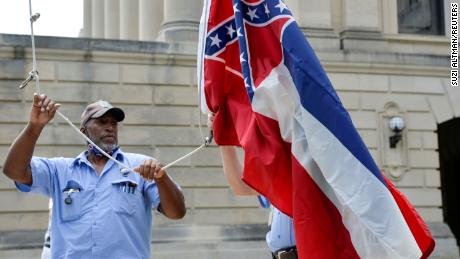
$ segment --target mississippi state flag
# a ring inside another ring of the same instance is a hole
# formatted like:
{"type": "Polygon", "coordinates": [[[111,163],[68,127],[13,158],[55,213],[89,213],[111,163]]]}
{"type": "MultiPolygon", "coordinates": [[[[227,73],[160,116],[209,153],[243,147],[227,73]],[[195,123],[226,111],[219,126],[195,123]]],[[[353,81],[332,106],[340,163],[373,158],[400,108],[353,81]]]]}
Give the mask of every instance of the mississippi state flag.
{"type": "Polygon", "coordinates": [[[213,124],[216,144],[241,146],[245,152],[243,180],[249,185],[267,198],[280,210],[293,217],[298,250],[300,258],[418,258],[427,257],[434,247],[434,242],[425,224],[405,198],[381,173],[357,132],[312,49],[299,29],[288,7],[280,0],[205,0],[200,29],[200,38],[198,56],[198,76],[202,96],[201,111],[217,113],[213,124]]]}

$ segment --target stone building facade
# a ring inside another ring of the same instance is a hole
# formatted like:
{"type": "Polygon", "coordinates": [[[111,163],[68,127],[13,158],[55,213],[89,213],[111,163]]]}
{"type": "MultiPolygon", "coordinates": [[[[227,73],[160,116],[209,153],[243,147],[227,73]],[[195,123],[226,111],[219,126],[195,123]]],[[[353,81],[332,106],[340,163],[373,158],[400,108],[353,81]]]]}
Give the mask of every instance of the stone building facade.
{"type": "MultiPolygon", "coordinates": [[[[416,25],[427,21],[411,17],[414,13],[401,0],[288,0],[287,4],[317,53],[344,105],[377,163],[412,203],[430,227],[437,240],[435,256],[453,258],[459,255],[457,243],[460,233],[459,194],[454,185],[459,182],[460,160],[460,89],[450,85],[450,33],[449,7],[452,0],[432,1],[415,1],[415,12],[429,10],[432,32],[418,30],[416,25]],[[392,149],[388,139],[394,134],[389,127],[389,120],[396,116],[402,117],[406,125],[400,142],[392,149]],[[413,19],[418,22],[409,26],[401,19],[413,19]],[[422,6],[427,3],[434,2],[430,7],[422,6]]],[[[125,109],[127,116],[121,128],[119,139],[124,150],[149,154],[167,162],[174,160],[201,144],[196,82],[196,45],[202,0],[84,0],[84,27],[79,38],[36,37],[42,91],[63,104],[60,110],[76,124],[86,103],[98,99],[105,99],[125,109]]],[[[212,146],[173,167],[169,173],[183,186],[188,210],[185,219],[179,222],[172,222],[158,216],[155,223],[164,237],[154,236],[154,241],[177,240],[171,233],[182,233],[178,241],[239,239],[262,240],[265,229],[260,227],[266,223],[268,212],[260,208],[254,197],[234,197],[224,180],[217,146],[212,146]],[[238,235],[229,230],[239,228],[238,235]]],[[[0,35],[0,120],[0,161],[1,165],[9,145],[25,124],[33,90],[32,86],[21,91],[17,87],[31,69],[30,38],[18,35],[0,35]]],[[[5,237],[0,247],[14,247],[16,231],[40,236],[47,223],[47,199],[18,193],[10,181],[0,175],[0,231],[5,237]]],[[[76,156],[84,147],[83,142],[62,119],[57,118],[46,129],[37,146],[36,153],[43,156],[76,156]]],[[[209,250],[204,257],[219,258],[218,245],[209,250]]],[[[206,124],[203,116],[200,123],[206,124]]],[[[249,255],[259,255],[253,251],[249,255]]]]}

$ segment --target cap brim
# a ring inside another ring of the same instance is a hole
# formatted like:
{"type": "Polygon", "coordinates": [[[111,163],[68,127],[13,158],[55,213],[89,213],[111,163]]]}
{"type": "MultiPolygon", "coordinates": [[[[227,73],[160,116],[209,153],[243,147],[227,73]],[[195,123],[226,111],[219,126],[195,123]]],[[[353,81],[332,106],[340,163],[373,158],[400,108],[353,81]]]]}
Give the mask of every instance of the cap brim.
{"type": "Polygon", "coordinates": [[[92,114],[91,118],[99,118],[106,114],[110,112],[118,122],[120,122],[124,120],[125,116],[125,114],[123,110],[119,108],[115,107],[114,107],[107,109],[103,109],[97,112],[93,115],[92,114]]]}

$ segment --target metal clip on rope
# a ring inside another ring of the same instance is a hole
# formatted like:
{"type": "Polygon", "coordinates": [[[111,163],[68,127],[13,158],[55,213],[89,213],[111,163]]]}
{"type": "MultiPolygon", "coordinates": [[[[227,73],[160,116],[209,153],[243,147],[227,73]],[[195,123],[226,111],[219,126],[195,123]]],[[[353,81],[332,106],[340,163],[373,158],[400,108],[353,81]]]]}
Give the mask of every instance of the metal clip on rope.
{"type": "Polygon", "coordinates": [[[208,137],[205,138],[205,147],[207,147],[212,143],[213,137],[213,132],[214,131],[210,130],[208,137]]]}
{"type": "Polygon", "coordinates": [[[36,13],[30,17],[31,22],[33,22],[37,21],[40,16],[40,13],[36,13]]]}
{"type": "Polygon", "coordinates": [[[36,91],[39,95],[40,94],[39,81],[39,74],[36,61],[35,48],[35,44],[33,28],[33,23],[37,21],[40,17],[40,13],[36,13],[32,15],[32,7],[31,0],[29,0],[29,5],[30,23],[31,33],[32,55],[32,69],[29,73],[27,78],[19,85],[19,89],[22,89],[27,86],[30,81],[35,80],[36,84],[36,91]]]}
{"type": "Polygon", "coordinates": [[[38,78],[38,74],[39,74],[37,70],[34,70],[30,71],[27,78],[18,86],[20,90],[21,89],[22,89],[27,86],[30,81],[35,80],[38,78]]]}

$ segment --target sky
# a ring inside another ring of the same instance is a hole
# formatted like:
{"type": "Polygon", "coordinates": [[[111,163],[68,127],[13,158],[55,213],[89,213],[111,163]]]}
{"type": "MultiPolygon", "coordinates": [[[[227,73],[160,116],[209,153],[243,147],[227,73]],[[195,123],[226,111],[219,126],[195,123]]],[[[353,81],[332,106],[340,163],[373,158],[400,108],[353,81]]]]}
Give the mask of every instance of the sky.
{"type": "MultiPolygon", "coordinates": [[[[83,26],[83,0],[31,0],[32,4],[32,13],[40,13],[40,18],[34,24],[34,35],[56,36],[69,37],[78,37],[79,33],[83,26]]],[[[29,8],[29,0],[0,0],[0,33],[17,34],[25,34],[30,35],[29,8]]]]}

